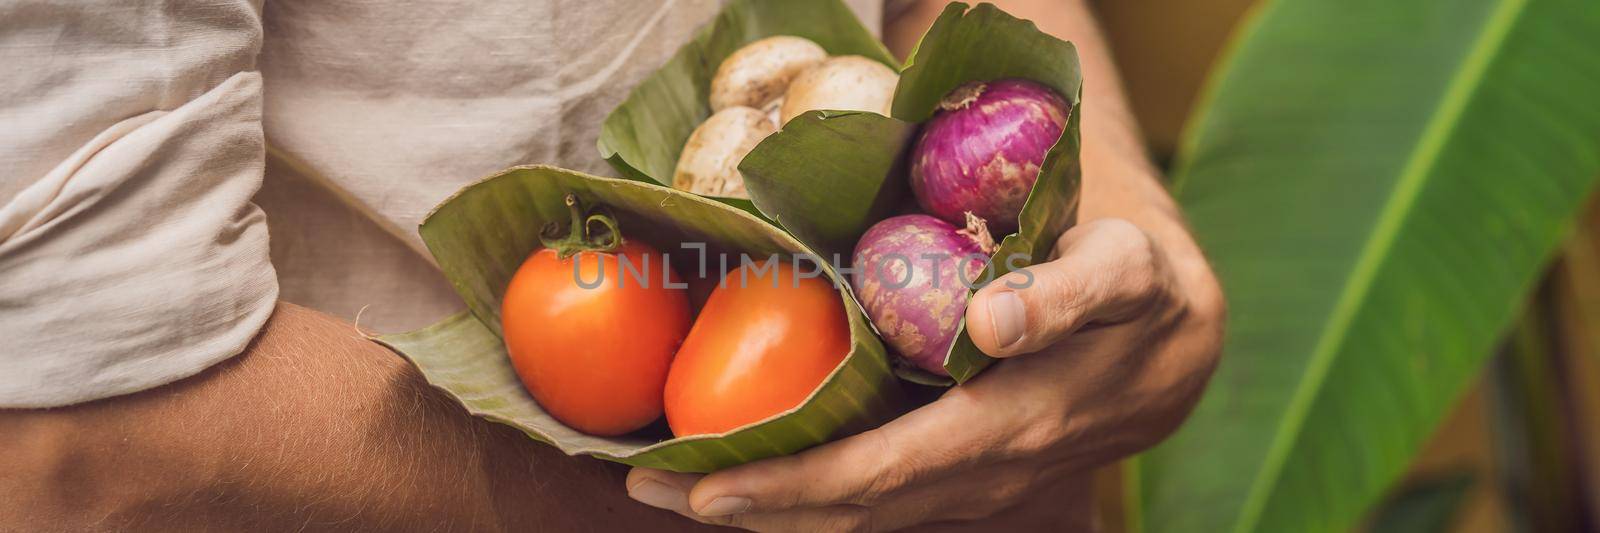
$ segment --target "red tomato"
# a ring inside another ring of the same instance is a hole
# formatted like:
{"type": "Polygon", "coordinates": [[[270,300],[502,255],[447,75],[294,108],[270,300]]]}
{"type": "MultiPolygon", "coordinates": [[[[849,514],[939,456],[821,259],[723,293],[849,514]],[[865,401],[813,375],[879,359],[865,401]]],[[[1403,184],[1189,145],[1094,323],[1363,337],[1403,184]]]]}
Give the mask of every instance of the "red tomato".
{"type": "Polygon", "coordinates": [[[681,281],[662,261],[664,256],[647,245],[630,240],[610,252],[583,251],[562,260],[554,249],[545,248],[533,253],[514,274],[502,302],[501,316],[506,346],[520,380],[544,409],[567,426],[597,436],[613,436],[631,432],[651,423],[663,413],[663,389],[672,358],[691,326],[686,290],[668,288],[661,278],[664,267],[673,283],[681,281]],[[619,256],[625,257],[633,269],[619,288],[619,256]],[[649,265],[644,287],[631,273],[649,265]],[[604,278],[597,288],[583,288],[579,282],[592,286],[603,270],[604,278]]]}
{"type": "Polygon", "coordinates": [[[733,271],[709,297],[672,364],[665,391],[665,415],[676,436],[723,433],[795,407],[802,403],[844,359],[851,349],[851,336],[843,304],[836,289],[823,278],[797,279],[791,265],[783,264],[760,273],[748,266],[733,271]]]}

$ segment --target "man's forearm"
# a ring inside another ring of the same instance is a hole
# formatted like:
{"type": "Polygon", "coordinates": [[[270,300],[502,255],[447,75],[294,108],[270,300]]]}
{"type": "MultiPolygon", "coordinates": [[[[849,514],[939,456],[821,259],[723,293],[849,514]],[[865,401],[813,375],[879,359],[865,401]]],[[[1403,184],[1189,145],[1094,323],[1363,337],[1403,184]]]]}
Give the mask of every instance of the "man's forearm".
{"type": "Polygon", "coordinates": [[[493,530],[539,528],[565,530],[605,524],[615,527],[665,527],[693,525],[666,513],[631,504],[621,490],[621,466],[566,456],[509,428],[473,418],[428,386],[414,368],[389,351],[361,337],[352,325],[285,303],[246,352],[189,379],[135,394],[53,410],[0,410],[0,512],[8,525],[38,530],[131,529],[493,530]]]}

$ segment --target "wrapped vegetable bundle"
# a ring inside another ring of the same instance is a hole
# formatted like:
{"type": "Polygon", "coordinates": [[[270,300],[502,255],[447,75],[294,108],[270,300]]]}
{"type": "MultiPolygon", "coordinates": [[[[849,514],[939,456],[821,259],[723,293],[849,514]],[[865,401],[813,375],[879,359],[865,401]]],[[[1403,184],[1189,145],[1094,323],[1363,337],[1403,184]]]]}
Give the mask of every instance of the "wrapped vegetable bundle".
{"type": "MultiPolygon", "coordinates": [[[[632,93],[606,120],[599,143],[601,153],[622,175],[672,185],[672,168],[699,154],[696,129],[711,122],[718,66],[729,56],[738,62],[773,39],[815,42],[830,57],[821,61],[813,50],[781,96],[776,83],[765,84],[760,97],[742,101],[771,109],[776,99],[780,114],[754,147],[722,150],[742,155],[733,178],[743,195],[711,193],[709,197],[755,212],[782,227],[820,255],[845,268],[877,267],[854,263],[858,250],[881,247],[861,240],[869,228],[893,216],[921,210],[971,235],[967,215],[975,215],[991,234],[971,237],[998,244],[983,248],[985,269],[957,292],[947,287],[912,287],[864,293],[862,284],[900,272],[871,272],[854,286],[877,330],[897,354],[897,373],[917,383],[946,385],[971,378],[992,362],[967,337],[960,319],[972,287],[1045,259],[1055,240],[1075,221],[1080,172],[1078,161],[1078,108],[1082,82],[1075,47],[989,5],[949,4],[898,75],[845,74],[869,98],[886,79],[894,84],[887,114],[861,98],[818,99],[833,103],[810,104],[811,78],[839,77],[828,65],[846,60],[895,65],[860,25],[839,23],[850,15],[838,2],[733,2],[709,30],[632,93]],[[951,301],[938,311],[916,307],[951,301]]],[[[966,270],[971,262],[952,257],[937,264],[906,265],[917,282],[933,279],[918,272],[966,270]]],[[[896,248],[918,262],[923,252],[941,255],[969,253],[969,247],[952,245],[928,249],[896,248]]]]}
{"type": "Polygon", "coordinates": [[[948,5],[903,68],[839,1],[736,0],[605,119],[598,150],[624,179],[603,178],[547,167],[516,167],[468,187],[439,206],[421,226],[422,237],[470,310],[425,329],[379,339],[415,362],[428,380],[478,416],[505,423],[567,452],[669,470],[703,472],[799,450],[876,426],[907,410],[902,381],[945,386],[972,378],[991,362],[968,340],[961,320],[974,284],[1045,259],[1052,243],[1075,220],[1078,185],[1078,108],[1081,78],[1074,48],[989,5],[948,5]],[[569,298],[597,309],[629,308],[605,300],[642,302],[649,312],[607,320],[572,321],[548,308],[549,296],[577,290],[585,273],[626,276],[618,261],[661,253],[656,275],[673,290],[591,293],[569,298]],[[792,291],[708,286],[705,264],[683,266],[692,242],[702,254],[784,258],[775,271],[724,262],[709,274],[796,282],[792,291]],[[912,264],[895,271],[920,284],[936,277],[946,284],[897,293],[867,279],[883,258],[929,251],[925,241],[953,257],[941,265],[912,264]],[[759,369],[740,386],[725,386],[734,367],[759,369]],[[629,337],[627,349],[593,339],[629,337]],[[576,275],[571,281],[551,274],[563,268],[576,275]]]}
{"type": "MultiPolygon", "coordinates": [[[[444,273],[469,309],[424,329],[377,339],[413,361],[430,384],[444,391],[472,414],[515,427],[570,454],[586,454],[630,464],[674,470],[705,472],[762,458],[790,453],[881,424],[906,408],[882,346],[848,292],[826,284],[838,275],[826,264],[813,280],[829,288],[833,312],[844,315],[848,351],[800,403],[773,416],[728,430],[703,419],[687,419],[696,428],[723,432],[674,438],[666,428],[648,427],[638,431],[602,423],[611,414],[576,401],[558,417],[529,394],[507,350],[501,303],[526,258],[549,250],[542,243],[550,227],[567,230],[573,215],[568,195],[612,218],[625,239],[670,255],[672,270],[692,280],[702,250],[709,256],[739,252],[762,261],[771,257],[788,258],[805,252],[804,246],[774,226],[741,210],[670,188],[621,179],[597,177],[551,167],[533,166],[509,169],[467,187],[436,208],[424,221],[419,232],[444,273]]],[[[638,283],[631,272],[624,277],[596,280],[581,262],[579,282],[601,283],[601,287],[678,286],[660,283],[661,269],[640,275],[646,283],[638,283]]],[[[546,328],[578,329],[584,321],[612,322],[612,317],[568,313],[546,328]]],[[[593,358],[595,354],[569,347],[547,353],[554,358],[593,358]]],[[[613,321],[678,322],[679,316],[618,316],[613,321]]],[[[533,350],[552,348],[564,338],[528,338],[533,350]]],[[[591,391],[600,397],[617,396],[621,383],[591,391]]],[[[610,338],[589,339],[601,350],[610,338]]],[[[671,310],[671,301],[650,310],[671,310]]],[[[677,403],[689,405],[698,400],[689,397],[677,403]]],[[[648,354],[632,354],[646,361],[654,358],[648,354]]],[[[672,418],[673,400],[664,407],[672,418]]],[[[822,306],[812,294],[812,306],[822,306]]]]}

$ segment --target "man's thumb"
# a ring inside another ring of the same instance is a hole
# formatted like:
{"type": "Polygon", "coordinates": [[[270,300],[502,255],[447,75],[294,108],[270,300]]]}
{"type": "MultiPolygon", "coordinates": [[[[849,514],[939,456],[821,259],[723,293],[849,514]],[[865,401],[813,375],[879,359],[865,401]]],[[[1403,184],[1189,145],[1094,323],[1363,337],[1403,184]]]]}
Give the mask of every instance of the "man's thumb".
{"type": "Polygon", "coordinates": [[[1114,322],[1128,318],[1158,293],[1163,281],[1152,244],[1144,233],[1132,224],[1119,220],[1098,220],[1070,230],[1058,243],[1059,258],[1008,274],[975,293],[966,311],[967,329],[976,346],[993,357],[1006,357],[1035,352],[1057,343],[1090,322],[1114,322]]]}

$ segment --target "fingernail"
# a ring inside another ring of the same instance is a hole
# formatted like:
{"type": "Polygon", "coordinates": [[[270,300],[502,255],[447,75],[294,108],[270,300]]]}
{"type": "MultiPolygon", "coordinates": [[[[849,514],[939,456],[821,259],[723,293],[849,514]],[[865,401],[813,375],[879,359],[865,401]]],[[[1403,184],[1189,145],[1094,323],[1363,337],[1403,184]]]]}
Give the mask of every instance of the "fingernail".
{"type": "Polygon", "coordinates": [[[687,498],[686,494],[658,481],[646,479],[636,483],[628,489],[628,496],[640,502],[655,507],[665,509],[681,509],[687,507],[687,498]]]}
{"type": "Polygon", "coordinates": [[[723,496],[715,498],[701,509],[696,511],[697,514],[704,516],[721,516],[741,513],[747,511],[751,506],[751,502],[748,498],[723,496]]]}
{"type": "Polygon", "coordinates": [[[987,303],[997,344],[1002,349],[1020,340],[1024,330],[1025,320],[1025,311],[1022,300],[1012,291],[1002,291],[991,296],[987,303]]]}

